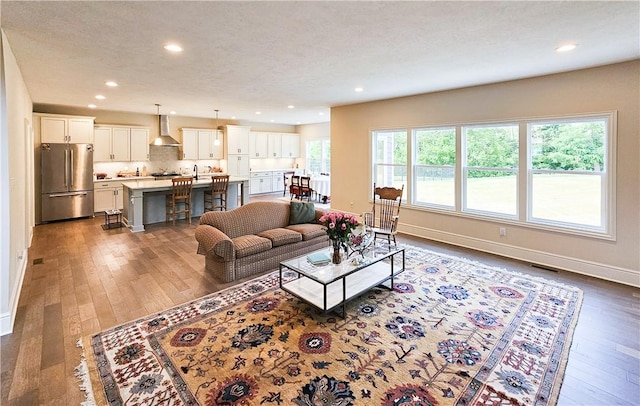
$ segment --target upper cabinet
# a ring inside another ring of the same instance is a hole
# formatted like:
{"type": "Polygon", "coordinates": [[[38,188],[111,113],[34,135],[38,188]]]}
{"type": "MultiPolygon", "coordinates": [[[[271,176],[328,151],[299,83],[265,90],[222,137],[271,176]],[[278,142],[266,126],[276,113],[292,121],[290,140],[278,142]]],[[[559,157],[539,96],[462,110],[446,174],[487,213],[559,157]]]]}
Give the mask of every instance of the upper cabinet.
{"type": "Polygon", "coordinates": [[[250,127],[230,125],[225,125],[226,133],[227,155],[234,154],[245,155],[249,155],[249,139],[250,127]]]}
{"type": "Polygon", "coordinates": [[[150,132],[149,128],[130,128],[130,161],[144,161],[149,160],[149,147],[150,139],[149,141],[150,132]]]}
{"type": "Polygon", "coordinates": [[[251,131],[249,137],[250,140],[249,151],[250,158],[267,158],[269,149],[268,148],[268,135],[267,133],[251,131]]]}
{"type": "Polygon", "coordinates": [[[130,133],[129,128],[113,127],[103,127],[102,126],[94,128],[94,153],[93,157],[95,162],[130,161],[130,133]]]}
{"type": "Polygon", "coordinates": [[[46,143],[94,143],[94,117],[71,116],[59,115],[40,115],[40,126],[41,142],[46,143]]]}
{"type": "Polygon", "coordinates": [[[94,162],[133,161],[145,161],[149,159],[149,129],[123,126],[114,126],[100,125],[95,127],[94,132],[94,162]]]}
{"type": "Polygon", "coordinates": [[[281,158],[298,158],[300,155],[300,137],[298,134],[288,133],[282,133],[281,144],[281,158]]]}
{"type": "Polygon", "coordinates": [[[251,145],[250,146],[250,158],[296,158],[300,156],[300,139],[299,134],[293,133],[282,133],[264,132],[252,131],[250,134],[251,145]]]}
{"type": "Polygon", "coordinates": [[[215,159],[224,159],[224,135],[221,131],[217,131],[213,129],[200,129],[182,128],[182,159],[196,160],[215,159]]]}

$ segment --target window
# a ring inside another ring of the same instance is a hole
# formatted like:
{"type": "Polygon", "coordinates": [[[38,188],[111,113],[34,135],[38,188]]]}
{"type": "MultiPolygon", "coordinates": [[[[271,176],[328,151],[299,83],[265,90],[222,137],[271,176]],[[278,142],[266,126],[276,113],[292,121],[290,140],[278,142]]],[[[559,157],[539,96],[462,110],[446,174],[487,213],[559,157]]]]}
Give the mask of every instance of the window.
{"type": "Polygon", "coordinates": [[[374,145],[373,180],[374,184],[379,187],[389,186],[399,188],[405,185],[404,198],[406,197],[407,161],[408,150],[406,130],[374,131],[373,141],[374,145]]]}
{"type": "Polygon", "coordinates": [[[587,118],[528,123],[529,147],[528,151],[529,191],[527,220],[531,222],[604,231],[606,225],[608,177],[608,161],[606,153],[609,128],[609,119],[605,117],[587,118]]]}
{"type": "Polygon", "coordinates": [[[517,187],[519,139],[518,125],[508,125],[476,126],[463,127],[463,148],[464,152],[463,171],[463,211],[468,212],[511,217],[515,218],[517,214],[517,187]]]}
{"type": "Polygon", "coordinates": [[[413,130],[413,141],[414,149],[413,168],[414,204],[454,209],[455,204],[455,176],[456,154],[456,130],[454,126],[449,128],[423,128],[413,130]]]}
{"type": "Polygon", "coordinates": [[[326,139],[324,140],[313,140],[307,141],[306,168],[307,172],[312,173],[330,173],[330,159],[331,153],[330,144],[330,140],[326,139]]]}
{"type": "Polygon", "coordinates": [[[379,186],[404,187],[405,198],[412,206],[449,211],[464,216],[483,217],[533,227],[611,239],[615,237],[615,166],[616,112],[517,121],[506,123],[461,124],[442,127],[422,127],[372,131],[372,182],[379,186]]]}

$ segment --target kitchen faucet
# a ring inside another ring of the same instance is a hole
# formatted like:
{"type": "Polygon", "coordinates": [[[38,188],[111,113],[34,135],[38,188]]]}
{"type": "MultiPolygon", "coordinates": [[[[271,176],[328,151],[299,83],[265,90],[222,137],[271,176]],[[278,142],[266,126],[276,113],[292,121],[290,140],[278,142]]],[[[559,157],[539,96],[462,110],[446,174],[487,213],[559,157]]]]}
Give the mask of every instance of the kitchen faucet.
{"type": "Polygon", "coordinates": [[[195,177],[196,182],[198,179],[198,169],[197,165],[198,164],[194,165],[195,177]]]}

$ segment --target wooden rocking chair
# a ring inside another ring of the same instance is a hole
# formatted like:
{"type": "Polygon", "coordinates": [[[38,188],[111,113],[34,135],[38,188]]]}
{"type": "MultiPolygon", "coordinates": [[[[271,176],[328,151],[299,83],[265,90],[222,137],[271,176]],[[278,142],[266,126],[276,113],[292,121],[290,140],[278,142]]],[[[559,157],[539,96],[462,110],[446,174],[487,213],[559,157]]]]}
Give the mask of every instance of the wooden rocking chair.
{"type": "Polygon", "coordinates": [[[391,250],[391,239],[393,239],[394,246],[397,246],[395,235],[397,231],[401,202],[403,193],[404,185],[399,189],[391,187],[376,187],[374,183],[373,204],[372,211],[363,213],[364,221],[365,226],[370,230],[374,237],[374,245],[377,238],[385,238],[389,246],[389,250],[391,250]]]}

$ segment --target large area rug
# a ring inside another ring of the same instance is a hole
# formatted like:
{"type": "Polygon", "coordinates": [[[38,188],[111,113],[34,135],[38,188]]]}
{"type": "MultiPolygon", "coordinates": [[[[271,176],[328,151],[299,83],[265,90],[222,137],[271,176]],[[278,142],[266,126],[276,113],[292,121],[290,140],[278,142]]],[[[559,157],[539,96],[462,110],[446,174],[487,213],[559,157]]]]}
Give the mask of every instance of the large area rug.
{"type": "Polygon", "coordinates": [[[324,314],[278,288],[277,272],[143,319],[120,326],[93,336],[90,343],[92,354],[89,358],[96,403],[152,405],[444,405],[547,405],[557,401],[583,293],[576,288],[412,247],[406,247],[406,271],[396,278],[393,290],[375,288],[350,302],[344,319],[334,314],[324,314]]]}

